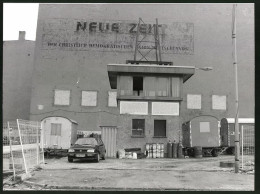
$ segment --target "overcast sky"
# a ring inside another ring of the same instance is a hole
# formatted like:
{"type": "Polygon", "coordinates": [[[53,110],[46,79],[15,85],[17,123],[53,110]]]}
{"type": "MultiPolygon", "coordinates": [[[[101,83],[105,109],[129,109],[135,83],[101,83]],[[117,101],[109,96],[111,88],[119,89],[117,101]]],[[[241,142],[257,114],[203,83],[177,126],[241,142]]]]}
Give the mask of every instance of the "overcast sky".
{"type": "MultiPolygon", "coordinates": [[[[18,40],[19,32],[20,31],[26,31],[26,35],[25,39],[28,40],[35,40],[36,35],[36,31],[38,14],[39,3],[4,3],[3,6],[3,40],[18,40]]],[[[244,3],[242,7],[243,9],[242,11],[245,16],[247,11],[247,7],[244,3]]],[[[252,5],[251,7],[250,7],[252,10],[252,5]]]]}
{"type": "Polygon", "coordinates": [[[19,32],[20,31],[26,31],[26,35],[25,39],[28,40],[35,40],[36,34],[36,30],[38,14],[38,8],[39,4],[37,3],[4,3],[3,6],[3,40],[18,40],[19,32]]]}

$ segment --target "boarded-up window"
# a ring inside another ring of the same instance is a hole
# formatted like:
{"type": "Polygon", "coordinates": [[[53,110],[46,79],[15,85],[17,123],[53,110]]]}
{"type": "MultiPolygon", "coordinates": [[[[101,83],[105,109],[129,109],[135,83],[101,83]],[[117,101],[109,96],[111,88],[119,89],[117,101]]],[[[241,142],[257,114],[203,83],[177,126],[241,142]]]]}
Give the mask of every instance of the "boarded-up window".
{"type": "Polygon", "coordinates": [[[212,109],[219,110],[226,110],[226,96],[212,95],[212,109]]]}
{"type": "Polygon", "coordinates": [[[148,113],[148,102],[144,102],[130,101],[120,101],[120,114],[125,114],[142,115],[147,115],[148,113]]]}
{"type": "Polygon", "coordinates": [[[51,123],[51,135],[56,136],[61,136],[61,124],[59,123],[51,123]]]}
{"type": "Polygon", "coordinates": [[[201,109],[201,95],[196,95],[188,94],[187,97],[187,108],[190,109],[201,109]]]}
{"type": "Polygon", "coordinates": [[[119,84],[120,84],[118,88],[119,88],[120,92],[120,95],[133,95],[133,77],[131,76],[121,76],[119,77],[120,81],[119,84]]]}
{"type": "Polygon", "coordinates": [[[54,105],[70,105],[70,90],[55,90],[54,95],[54,105]]]}
{"type": "Polygon", "coordinates": [[[97,106],[97,92],[95,91],[82,91],[82,101],[81,105],[84,106],[97,106]]]}
{"type": "Polygon", "coordinates": [[[115,92],[109,91],[108,94],[108,106],[111,107],[117,107],[117,92],[115,92]]]}
{"type": "Polygon", "coordinates": [[[154,137],[166,137],[166,120],[154,120],[154,137]]]}
{"type": "Polygon", "coordinates": [[[200,122],[200,132],[210,132],[210,123],[208,122],[200,122]]]}
{"type": "Polygon", "coordinates": [[[145,124],[145,119],[133,119],[132,122],[132,136],[144,136],[145,124]]]}
{"type": "Polygon", "coordinates": [[[169,115],[178,116],[179,114],[179,103],[167,102],[152,102],[152,115],[169,115]]]}
{"type": "Polygon", "coordinates": [[[180,97],[180,90],[181,82],[180,78],[176,77],[174,77],[170,78],[172,79],[172,97],[180,97]]]}

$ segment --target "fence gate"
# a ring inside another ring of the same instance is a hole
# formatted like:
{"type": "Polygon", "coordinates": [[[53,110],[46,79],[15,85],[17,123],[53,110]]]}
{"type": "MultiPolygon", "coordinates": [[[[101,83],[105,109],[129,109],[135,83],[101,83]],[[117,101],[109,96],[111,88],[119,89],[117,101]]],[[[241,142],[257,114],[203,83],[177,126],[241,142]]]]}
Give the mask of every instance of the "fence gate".
{"type": "Polygon", "coordinates": [[[106,149],[106,157],[110,157],[115,158],[116,156],[116,141],[117,131],[117,127],[111,127],[101,126],[101,137],[103,142],[104,142],[106,149]]]}
{"type": "Polygon", "coordinates": [[[241,155],[242,159],[241,161],[242,169],[250,170],[254,170],[255,158],[255,127],[252,125],[242,125],[241,128],[241,155]]]}

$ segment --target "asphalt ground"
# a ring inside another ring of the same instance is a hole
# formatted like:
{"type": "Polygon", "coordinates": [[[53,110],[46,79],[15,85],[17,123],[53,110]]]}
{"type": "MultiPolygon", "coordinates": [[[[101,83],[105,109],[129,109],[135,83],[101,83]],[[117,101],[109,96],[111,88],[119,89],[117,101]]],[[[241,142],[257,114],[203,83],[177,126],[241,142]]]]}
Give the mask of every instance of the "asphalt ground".
{"type": "Polygon", "coordinates": [[[32,177],[13,187],[5,187],[4,190],[103,190],[107,191],[116,190],[114,191],[123,190],[163,190],[214,191],[254,191],[254,173],[234,173],[234,168],[224,168],[220,167],[220,161],[234,161],[234,156],[223,156],[215,158],[211,157],[180,159],[161,158],[153,159],[110,159],[102,160],[98,163],[90,161],[84,161],[76,160],[72,163],[68,162],[66,157],[60,158],[45,159],[46,164],[39,170],[33,172],[32,177]]]}

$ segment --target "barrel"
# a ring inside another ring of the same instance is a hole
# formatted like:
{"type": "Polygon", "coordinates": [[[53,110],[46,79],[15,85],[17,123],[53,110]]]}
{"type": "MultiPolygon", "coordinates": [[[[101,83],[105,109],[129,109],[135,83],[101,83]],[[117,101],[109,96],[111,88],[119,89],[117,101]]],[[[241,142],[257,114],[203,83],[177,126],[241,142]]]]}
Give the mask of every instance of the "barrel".
{"type": "Polygon", "coordinates": [[[152,150],[152,144],[149,144],[149,150],[152,150]]]}
{"type": "Polygon", "coordinates": [[[158,150],[162,149],[159,147],[161,147],[159,143],[156,144],[156,149],[158,150]]]}
{"type": "Polygon", "coordinates": [[[183,152],[183,148],[182,143],[179,143],[178,146],[178,150],[177,154],[178,158],[184,158],[183,152]]]}
{"type": "Polygon", "coordinates": [[[156,158],[157,154],[156,150],[154,150],[153,149],[152,158],[156,158]]]}
{"type": "Polygon", "coordinates": [[[164,158],[164,150],[161,150],[160,154],[160,158],[164,158]]]}
{"type": "Polygon", "coordinates": [[[172,158],[172,143],[168,142],[167,145],[167,154],[168,158],[172,158]]]}
{"type": "Polygon", "coordinates": [[[178,148],[177,150],[178,146],[178,143],[173,143],[172,148],[172,154],[173,158],[177,158],[177,152],[178,148]]]}
{"type": "Polygon", "coordinates": [[[155,150],[156,150],[156,143],[153,143],[152,145],[152,149],[155,150]]]}
{"type": "Polygon", "coordinates": [[[195,146],[194,149],[194,157],[197,158],[202,158],[202,147],[200,146],[195,146]]]}
{"type": "Polygon", "coordinates": [[[148,151],[150,146],[149,146],[148,142],[145,147],[146,147],[146,151],[148,151]]]}
{"type": "Polygon", "coordinates": [[[164,150],[164,144],[162,142],[160,145],[160,149],[163,150],[164,150]]]}
{"type": "Polygon", "coordinates": [[[152,156],[150,149],[148,152],[147,158],[151,158],[152,157],[151,154],[152,156]]]}

